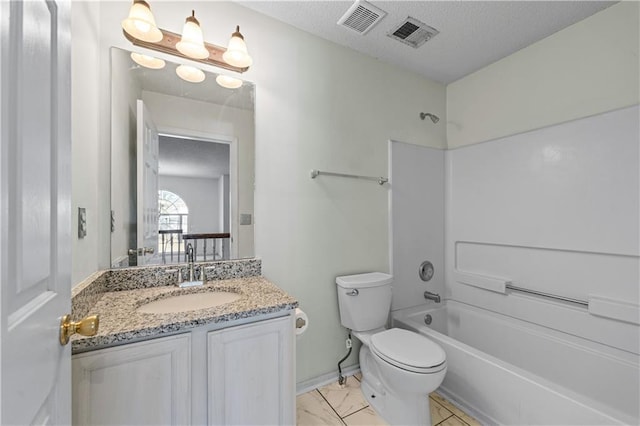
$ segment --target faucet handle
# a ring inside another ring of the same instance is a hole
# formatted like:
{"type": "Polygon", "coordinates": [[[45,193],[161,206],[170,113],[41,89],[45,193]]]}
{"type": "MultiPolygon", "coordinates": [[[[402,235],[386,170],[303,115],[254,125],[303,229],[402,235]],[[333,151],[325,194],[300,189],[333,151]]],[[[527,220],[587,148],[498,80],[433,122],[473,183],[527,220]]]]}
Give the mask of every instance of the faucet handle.
{"type": "Polygon", "coordinates": [[[206,277],[206,273],[215,271],[216,267],[214,266],[210,266],[206,267],[202,266],[201,269],[201,277],[203,282],[205,282],[207,278],[206,277]]]}
{"type": "Polygon", "coordinates": [[[167,274],[177,273],[177,279],[176,284],[178,284],[178,285],[183,282],[183,277],[180,269],[179,268],[177,269],[166,269],[164,272],[167,274]]]}

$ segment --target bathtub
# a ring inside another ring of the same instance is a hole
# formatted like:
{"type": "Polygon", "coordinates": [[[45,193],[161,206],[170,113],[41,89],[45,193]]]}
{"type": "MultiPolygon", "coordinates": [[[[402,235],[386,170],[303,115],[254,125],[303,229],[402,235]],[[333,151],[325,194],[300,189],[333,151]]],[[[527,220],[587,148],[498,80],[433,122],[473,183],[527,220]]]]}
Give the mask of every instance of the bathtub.
{"type": "Polygon", "coordinates": [[[484,423],[491,424],[523,425],[544,424],[580,425],[639,424],[640,374],[637,355],[452,300],[448,300],[434,308],[421,307],[395,311],[392,317],[394,327],[409,329],[425,335],[440,345],[447,353],[448,371],[439,391],[484,423]],[[427,326],[424,319],[428,313],[431,317],[431,324],[427,326]]]}

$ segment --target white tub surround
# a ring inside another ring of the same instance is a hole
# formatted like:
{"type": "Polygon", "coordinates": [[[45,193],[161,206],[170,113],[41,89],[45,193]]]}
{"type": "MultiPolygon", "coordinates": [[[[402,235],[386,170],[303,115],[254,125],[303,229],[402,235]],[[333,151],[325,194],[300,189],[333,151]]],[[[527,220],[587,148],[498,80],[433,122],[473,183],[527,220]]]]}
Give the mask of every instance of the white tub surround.
{"type": "MultiPolygon", "coordinates": [[[[588,398],[587,406],[624,422],[639,423],[640,307],[640,164],[640,109],[637,105],[504,138],[448,151],[445,156],[446,180],[446,230],[445,235],[446,299],[484,310],[491,320],[459,325],[460,336],[451,333],[454,322],[464,320],[455,316],[447,319],[449,336],[561,386],[545,386],[564,397],[577,401],[572,392],[588,398]],[[526,323],[536,327],[533,331],[519,332],[526,323]],[[502,321],[509,323],[507,328],[494,329],[502,321]]],[[[470,370],[464,370],[464,375],[444,383],[454,393],[459,392],[464,376],[470,383],[479,378],[470,370]]],[[[509,399],[512,410],[528,410],[540,402],[537,396],[520,400],[509,399]]],[[[494,402],[463,397],[478,410],[493,410],[494,402]]],[[[465,311],[474,313],[463,318],[483,318],[477,310],[465,311]]],[[[501,422],[515,422],[516,417],[496,417],[501,422]]],[[[525,417],[520,421],[537,422],[536,417],[525,417]]],[[[582,422],[576,418],[568,417],[567,421],[582,422]]]]}
{"type": "Polygon", "coordinates": [[[452,398],[489,423],[510,424],[589,424],[640,423],[640,370],[640,163],[640,108],[636,105],[483,143],[445,151],[440,167],[437,151],[393,142],[391,149],[392,262],[394,275],[404,277],[394,282],[394,325],[422,332],[446,349],[449,369],[442,387],[452,398]],[[444,184],[444,271],[437,269],[433,280],[425,283],[418,279],[416,254],[429,253],[437,246],[437,235],[429,232],[440,217],[440,210],[426,202],[427,197],[439,202],[438,182],[444,184]],[[444,303],[439,304],[422,299],[423,291],[440,292],[444,303]],[[432,329],[424,324],[425,310],[431,310],[432,329]],[[407,156],[405,169],[395,162],[407,156]]]}
{"type": "Polygon", "coordinates": [[[638,424],[639,376],[638,355],[472,306],[449,300],[440,307],[430,309],[414,308],[394,312],[393,325],[421,333],[440,345],[447,353],[448,371],[440,390],[473,415],[490,424],[570,424],[575,425],[638,424]],[[424,321],[427,314],[431,316],[431,323],[428,327],[424,321]]]}
{"type": "Polygon", "coordinates": [[[444,159],[445,154],[444,150],[395,141],[389,141],[389,173],[391,177],[390,206],[390,235],[391,245],[390,256],[391,272],[394,276],[392,310],[401,309],[425,304],[423,295],[425,290],[445,296],[444,246],[445,214],[444,192],[445,188],[444,159]],[[433,277],[427,282],[422,281],[418,274],[418,269],[423,261],[429,261],[433,265],[434,271],[433,277]]]}

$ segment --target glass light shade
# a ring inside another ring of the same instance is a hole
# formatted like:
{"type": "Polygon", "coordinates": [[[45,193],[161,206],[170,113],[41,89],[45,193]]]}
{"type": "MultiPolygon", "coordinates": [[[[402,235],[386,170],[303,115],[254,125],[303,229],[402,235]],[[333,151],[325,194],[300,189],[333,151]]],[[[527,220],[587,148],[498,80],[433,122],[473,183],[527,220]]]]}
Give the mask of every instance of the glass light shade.
{"type": "Polygon", "coordinates": [[[181,40],[180,42],[176,43],[177,50],[188,57],[196,59],[204,59],[209,57],[209,52],[204,45],[202,30],[195,16],[194,12],[192,12],[192,16],[187,17],[183,29],[181,40]]]}
{"type": "Polygon", "coordinates": [[[176,68],[176,72],[179,77],[188,82],[199,83],[205,80],[205,75],[203,71],[197,68],[187,65],[181,65],[176,68]]]}
{"type": "Polygon", "coordinates": [[[222,56],[225,61],[229,64],[237,67],[244,68],[248,67],[252,65],[252,58],[249,56],[246,44],[242,35],[239,31],[239,26],[236,27],[236,32],[233,33],[228,45],[227,49],[222,56]]]}
{"type": "Polygon", "coordinates": [[[152,69],[160,69],[164,68],[165,64],[164,60],[140,53],[132,52],[131,57],[136,63],[144,67],[152,69]]]}
{"type": "Polygon", "coordinates": [[[243,83],[243,81],[239,79],[230,76],[224,75],[219,75],[216,77],[216,81],[220,86],[231,89],[235,89],[241,87],[243,83]]]}
{"type": "Polygon", "coordinates": [[[130,35],[140,40],[148,42],[158,42],[162,40],[163,36],[162,32],[157,28],[154,17],[148,4],[142,0],[134,0],[134,2],[130,9],[128,17],[121,23],[123,29],[130,35]]]}

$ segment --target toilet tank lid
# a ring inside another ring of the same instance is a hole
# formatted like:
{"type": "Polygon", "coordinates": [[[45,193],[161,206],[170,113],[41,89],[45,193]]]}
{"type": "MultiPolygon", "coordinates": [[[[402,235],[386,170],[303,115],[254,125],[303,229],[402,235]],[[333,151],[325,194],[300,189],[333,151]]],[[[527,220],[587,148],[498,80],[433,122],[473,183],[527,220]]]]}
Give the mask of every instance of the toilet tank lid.
{"type": "Polygon", "coordinates": [[[357,288],[376,287],[389,284],[393,282],[393,276],[391,275],[379,272],[370,272],[372,273],[367,273],[344,276],[340,276],[336,278],[337,285],[343,288],[357,288]]]}

